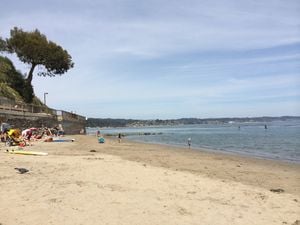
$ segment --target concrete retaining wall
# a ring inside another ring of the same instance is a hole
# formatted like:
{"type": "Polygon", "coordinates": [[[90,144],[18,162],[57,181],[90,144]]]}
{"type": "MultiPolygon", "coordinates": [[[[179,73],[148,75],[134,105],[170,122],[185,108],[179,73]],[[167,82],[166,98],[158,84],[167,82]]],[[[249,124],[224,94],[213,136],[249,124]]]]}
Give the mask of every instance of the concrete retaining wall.
{"type": "Polygon", "coordinates": [[[9,123],[11,125],[16,128],[23,129],[25,129],[31,127],[52,127],[59,126],[59,124],[61,124],[66,134],[81,134],[81,133],[85,134],[85,128],[86,124],[85,120],[77,120],[79,121],[74,120],[70,121],[64,119],[59,121],[56,116],[46,114],[34,113],[15,113],[10,111],[9,113],[2,110],[0,110],[0,123],[3,122],[9,123]]]}

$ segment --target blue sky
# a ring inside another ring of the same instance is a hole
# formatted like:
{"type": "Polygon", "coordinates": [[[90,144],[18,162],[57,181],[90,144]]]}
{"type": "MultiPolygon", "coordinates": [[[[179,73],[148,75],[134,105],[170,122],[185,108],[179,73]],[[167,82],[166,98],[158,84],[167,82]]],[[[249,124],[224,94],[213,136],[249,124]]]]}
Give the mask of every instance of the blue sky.
{"type": "MultiPolygon", "coordinates": [[[[76,66],[66,74],[52,78],[35,76],[33,82],[35,93],[42,100],[44,92],[48,92],[47,102],[50,107],[70,111],[89,117],[112,118],[160,119],[190,117],[206,118],[213,117],[279,116],[284,115],[300,115],[300,0],[264,0],[260,1],[246,0],[196,0],[175,1],[149,0],[145,1],[131,0],[84,0],[24,1],[2,0],[0,11],[0,36],[8,38],[10,29],[16,26],[28,31],[37,28],[51,40],[64,47],[72,56],[76,66]]],[[[29,70],[28,66],[21,63],[14,57],[8,56],[13,59],[18,69],[25,73],[29,70]]]]}

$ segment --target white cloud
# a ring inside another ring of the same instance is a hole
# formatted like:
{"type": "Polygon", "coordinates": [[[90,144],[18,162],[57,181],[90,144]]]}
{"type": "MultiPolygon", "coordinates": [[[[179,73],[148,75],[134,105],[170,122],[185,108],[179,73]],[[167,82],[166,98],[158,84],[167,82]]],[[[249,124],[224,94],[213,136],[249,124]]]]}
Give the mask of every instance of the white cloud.
{"type": "MultiPolygon", "coordinates": [[[[22,27],[25,31],[37,28],[50,39],[66,48],[73,57],[76,66],[68,74],[55,78],[45,78],[33,77],[36,94],[42,98],[44,92],[49,92],[48,101],[53,108],[78,106],[84,112],[84,104],[97,105],[88,113],[94,114],[103,110],[96,104],[103,103],[118,102],[120,107],[124,107],[129,102],[135,103],[171,101],[192,106],[194,101],[205,105],[209,112],[208,102],[224,102],[246,100],[253,101],[265,98],[275,98],[294,97],[300,94],[294,88],[299,82],[296,60],[300,58],[299,53],[292,52],[271,54],[264,54],[264,49],[276,46],[296,44],[300,42],[300,2],[296,0],[286,2],[278,0],[262,1],[215,0],[209,1],[188,0],[183,2],[174,0],[168,1],[154,0],[148,1],[94,0],[80,1],[53,1],[46,8],[42,1],[29,1],[23,2],[5,1],[6,9],[0,9],[0,18],[1,36],[7,37],[12,26],[22,27]],[[269,65],[265,71],[254,70],[256,65],[265,65],[271,62],[275,64],[282,62],[292,62],[294,67],[284,74],[280,71],[275,73],[269,65]],[[260,48],[260,53],[247,57],[230,59],[230,52],[241,52],[260,48]],[[244,71],[247,65],[253,65],[253,76],[244,71]],[[203,53],[200,60],[192,54],[203,53]],[[204,52],[213,55],[206,60],[204,52]],[[217,55],[228,52],[224,57],[217,55]],[[255,73],[264,74],[260,78],[255,73]],[[230,68],[229,72],[224,69],[230,68]]],[[[19,63],[17,67],[24,72],[28,71],[27,67],[19,63]]],[[[151,105],[157,110],[163,106],[151,105]]],[[[172,107],[165,110],[171,115],[172,107]]],[[[154,109],[153,114],[159,114],[154,109]]],[[[109,107],[107,111],[115,109],[109,107]]]]}
{"type": "Polygon", "coordinates": [[[62,40],[64,45],[77,49],[83,45],[93,57],[93,52],[98,52],[104,57],[124,57],[124,53],[142,57],[149,57],[174,54],[180,52],[228,49],[252,49],[300,42],[299,17],[294,10],[300,7],[297,1],[290,1],[290,5],[284,2],[276,1],[269,1],[265,3],[255,3],[251,1],[214,1],[210,2],[200,1],[190,1],[190,6],[185,3],[171,2],[164,4],[160,1],[150,1],[146,4],[134,1],[102,1],[98,3],[90,1],[87,5],[77,2],[69,10],[66,5],[65,11],[60,8],[56,11],[49,11],[45,8],[27,13],[14,12],[1,19],[1,26],[4,32],[15,25],[30,29],[39,28],[55,40],[62,40]],[[130,8],[134,4],[136,8],[142,10],[144,15],[130,8]]]}

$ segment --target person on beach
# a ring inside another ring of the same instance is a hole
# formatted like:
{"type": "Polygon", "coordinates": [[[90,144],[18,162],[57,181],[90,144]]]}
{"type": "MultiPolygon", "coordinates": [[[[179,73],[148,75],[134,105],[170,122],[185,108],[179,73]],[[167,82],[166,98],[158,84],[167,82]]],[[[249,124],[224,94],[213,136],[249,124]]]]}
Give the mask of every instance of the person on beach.
{"type": "Polygon", "coordinates": [[[118,135],[118,140],[120,144],[122,137],[121,133],[120,132],[118,135]]]}
{"type": "Polygon", "coordinates": [[[28,141],[28,144],[30,144],[31,138],[33,134],[33,132],[37,130],[36,128],[31,128],[23,130],[21,134],[22,134],[23,139],[26,141],[28,141]]]}
{"type": "Polygon", "coordinates": [[[0,132],[1,142],[6,142],[7,137],[7,133],[5,132],[0,131],[2,132],[0,132]]]}
{"type": "Polygon", "coordinates": [[[22,137],[27,140],[30,141],[31,136],[33,135],[33,131],[37,129],[35,128],[28,128],[30,129],[26,129],[22,131],[22,137]]]}
{"type": "Polygon", "coordinates": [[[97,130],[96,135],[96,137],[100,137],[100,130],[97,130]]]}
{"type": "Polygon", "coordinates": [[[191,146],[191,138],[189,136],[187,143],[188,141],[189,150],[191,146]]]}

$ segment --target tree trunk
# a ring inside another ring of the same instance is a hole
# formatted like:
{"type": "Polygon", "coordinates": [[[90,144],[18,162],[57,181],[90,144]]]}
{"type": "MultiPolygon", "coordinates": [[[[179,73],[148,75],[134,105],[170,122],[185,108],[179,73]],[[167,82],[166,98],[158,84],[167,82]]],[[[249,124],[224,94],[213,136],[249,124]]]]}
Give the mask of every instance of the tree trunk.
{"type": "Polygon", "coordinates": [[[31,68],[27,77],[26,81],[30,84],[31,84],[33,76],[33,72],[36,66],[36,64],[32,64],[31,68]]]}

